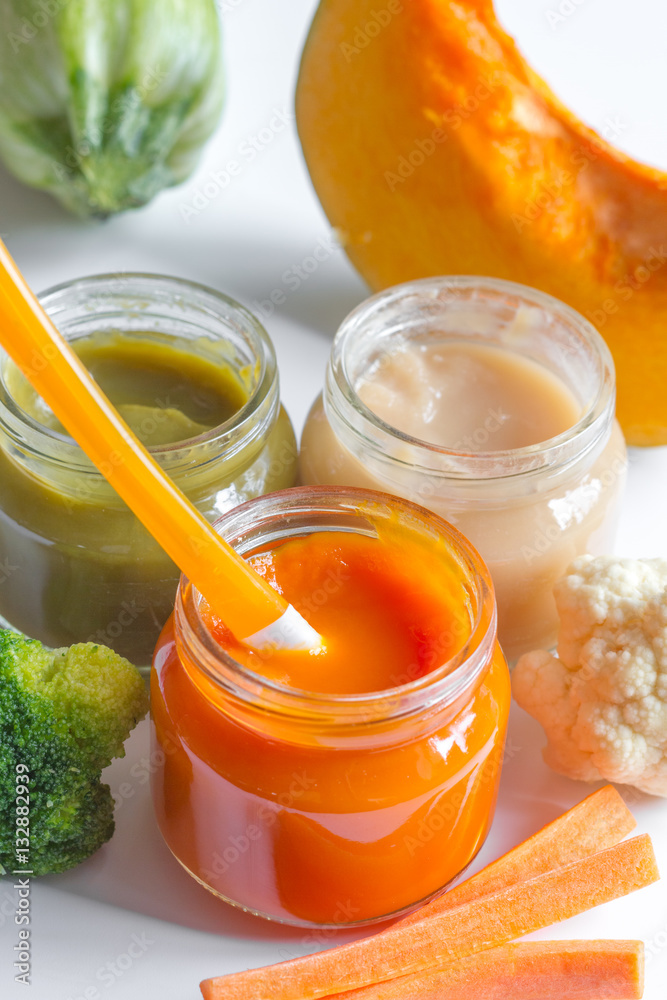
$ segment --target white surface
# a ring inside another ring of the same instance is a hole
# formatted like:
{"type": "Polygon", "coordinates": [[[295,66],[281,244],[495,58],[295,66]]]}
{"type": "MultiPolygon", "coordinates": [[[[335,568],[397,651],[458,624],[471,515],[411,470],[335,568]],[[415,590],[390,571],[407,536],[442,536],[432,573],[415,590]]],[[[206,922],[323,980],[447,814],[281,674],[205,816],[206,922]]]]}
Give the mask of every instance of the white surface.
{"type": "MultiPolygon", "coordinates": [[[[223,0],[230,96],[223,124],[196,176],[187,185],[162,195],[149,208],[100,225],[72,220],[50,198],[30,191],[0,171],[0,229],[30,282],[37,289],[84,274],[117,270],[145,270],[189,277],[228,292],[253,308],[264,320],[278,347],[284,400],[298,428],[320,386],[332,334],[347,311],[365,296],[364,287],[339,250],[332,248],[328,226],[312,192],[300,156],[291,117],[292,91],[298,56],[315,0],[223,0]],[[322,240],[331,252],[315,272],[302,281],[296,270],[322,240]],[[234,158],[242,164],[241,174],[224,190],[205,187],[234,158]],[[251,160],[248,141],[266,127],[273,136],[251,160]],[[263,306],[276,288],[284,292],[286,301],[271,313],[263,306]],[[185,221],[184,210],[198,193],[205,203],[200,213],[185,221]]],[[[16,898],[9,881],[0,881],[0,996],[9,1000],[30,995],[34,1000],[146,1000],[196,1000],[200,978],[301,954],[331,944],[332,936],[282,928],[243,915],[217,902],[184,874],[163,845],[155,827],[148,792],[147,723],[132,736],[126,758],[113,764],[108,777],[119,803],[115,839],[88,862],[68,875],[32,882],[32,984],[29,990],[13,983],[14,910],[16,898]]],[[[631,153],[667,168],[667,111],[662,87],[667,7],[654,0],[534,0],[498,0],[500,14],[534,64],[588,122],[601,129],[619,127],[618,144],[631,153]],[[553,22],[560,9],[573,11],[553,22]]],[[[540,761],[541,730],[522,711],[514,710],[497,817],[489,840],[473,867],[479,868],[586,795],[588,787],[555,776],[540,761]]],[[[540,937],[641,937],[648,945],[647,1000],[663,1000],[667,994],[667,896],[663,883],[543,932],[540,937]]],[[[618,548],[627,555],[667,556],[667,448],[634,453],[618,548]]],[[[629,793],[641,830],[652,833],[663,871],[667,872],[667,802],[629,793]]]]}

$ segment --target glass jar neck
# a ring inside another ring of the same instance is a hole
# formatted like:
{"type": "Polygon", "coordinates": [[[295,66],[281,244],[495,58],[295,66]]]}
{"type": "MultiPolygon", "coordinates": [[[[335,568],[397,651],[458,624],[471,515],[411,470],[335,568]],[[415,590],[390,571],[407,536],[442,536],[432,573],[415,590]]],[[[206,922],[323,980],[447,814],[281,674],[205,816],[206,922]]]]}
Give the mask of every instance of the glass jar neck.
{"type": "Polygon", "coordinates": [[[544,477],[564,478],[580,472],[582,464],[592,464],[608,442],[614,418],[615,400],[614,366],[607,346],[588,321],[558,300],[532,289],[509,282],[475,277],[454,277],[411,282],[376,295],[351,313],[337,332],[326,376],[324,398],[325,414],[338,440],[390,489],[422,497],[424,479],[431,483],[431,494],[489,496],[521,495],[539,489],[544,477]],[[454,341],[501,346],[540,363],[556,375],[572,393],[581,408],[578,422],[564,432],[536,445],[511,450],[466,452],[438,446],[405,434],[383,421],[363,402],[357,390],[364,377],[381,367],[384,358],[408,346],[454,341]],[[405,489],[411,479],[421,484],[414,494],[405,489]]]}
{"type": "Polygon", "coordinates": [[[406,740],[417,730],[432,729],[457,713],[471,696],[489,666],[496,647],[496,612],[492,584],[486,567],[473,547],[453,527],[422,508],[383,494],[348,488],[311,487],[288,490],[253,500],[227,513],[216,524],[217,529],[240,553],[259,552],[291,539],[318,531],[347,531],[378,537],[384,520],[399,518],[402,527],[445,540],[450,565],[454,563],[461,588],[461,599],[469,602],[471,618],[469,630],[457,654],[424,676],[387,690],[365,694],[331,695],[293,689],[261,676],[233,659],[212,637],[199,611],[200,596],[187,579],[182,578],[175,606],[175,640],[181,662],[206,699],[244,726],[270,732],[287,741],[332,746],[373,746],[406,740]]]}
{"type": "MultiPolygon", "coordinates": [[[[147,274],[98,275],[59,286],[47,291],[39,298],[60,331],[72,344],[82,338],[108,333],[146,337],[164,335],[204,356],[215,347],[215,361],[243,374],[246,403],[224,423],[193,438],[148,448],[163,468],[181,486],[194,485],[223,454],[231,467],[237,454],[243,453],[244,464],[263,447],[280,410],[279,380],[274,348],[261,324],[244,307],[220,293],[186,281],[147,274]]],[[[0,349],[0,429],[15,460],[63,492],[79,496],[83,483],[87,494],[113,499],[115,493],[70,436],[42,425],[20,407],[10,391],[6,375],[9,358],[0,349]]]]}

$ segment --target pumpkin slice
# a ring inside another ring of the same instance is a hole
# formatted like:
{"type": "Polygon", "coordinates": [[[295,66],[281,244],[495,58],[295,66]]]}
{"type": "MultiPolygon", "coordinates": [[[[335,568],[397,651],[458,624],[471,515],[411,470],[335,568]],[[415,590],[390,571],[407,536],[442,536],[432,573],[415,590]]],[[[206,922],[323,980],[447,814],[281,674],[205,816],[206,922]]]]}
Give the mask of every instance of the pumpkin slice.
{"type": "Polygon", "coordinates": [[[304,52],[297,91],[297,122],[307,164],[317,192],[353,263],[374,289],[438,274],[481,274],[518,281],[550,292],[587,316],[606,338],[617,364],[618,415],[630,444],[667,444],[667,407],[663,398],[667,370],[667,337],[662,330],[667,312],[667,174],[631,160],[604,141],[566,109],[528,65],[498,23],[491,0],[321,0],[304,52]]]}

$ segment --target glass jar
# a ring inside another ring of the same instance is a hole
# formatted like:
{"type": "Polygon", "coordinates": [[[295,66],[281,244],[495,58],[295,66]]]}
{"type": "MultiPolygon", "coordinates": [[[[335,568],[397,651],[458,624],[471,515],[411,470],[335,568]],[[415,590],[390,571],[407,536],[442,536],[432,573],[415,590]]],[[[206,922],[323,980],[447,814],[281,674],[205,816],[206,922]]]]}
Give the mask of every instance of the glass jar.
{"type": "MultiPolygon", "coordinates": [[[[21,406],[10,390],[12,362],[0,351],[0,552],[4,561],[0,577],[0,614],[6,623],[54,648],[85,640],[109,645],[138,665],[149,664],[159,632],[171,612],[178,581],[178,571],[71,438],[40,423],[21,406]]],[[[278,374],[273,346],[261,324],[243,307],[226,296],[190,282],[146,274],[121,274],[87,277],[49,290],[40,299],[63,335],[75,346],[78,339],[108,333],[163,346],[170,344],[237,373],[246,403],[223,424],[189,439],[150,448],[159,463],[206,517],[213,520],[232,507],[259,494],[294,485],[296,468],[296,444],[290,420],[280,404],[278,374]]]]}
{"type": "MultiPolygon", "coordinates": [[[[292,924],[330,926],[366,923],[403,912],[435,895],[467,866],[485,841],[495,806],[510,699],[509,673],[496,639],[495,603],[488,571],[473,548],[454,528],[421,507],[371,491],[323,487],[294,489],[248,502],[217,521],[216,528],[239,552],[256,555],[280,542],[315,532],[346,531],[376,536],[384,522],[405,527],[412,537],[441,545],[443,572],[452,574],[454,592],[467,614],[458,654],[415,680],[416,665],[408,664],[391,689],[368,694],[326,695],[295,689],[268,680],[238,663],[214,641],[199,611],[199,595],[183,578],[173,614],[156,648],[151,683],[154,760],[162,762],[152,776],[154,805],[160,829],[173,854],[190,874],[218,897],[256,914],[292,924]]],[[[451,624],[443,628],[443,649],[452,647],[451,624]]]]}
{"type": "Polygon", "coordinates": [[[478,549],[491,571],[497,598],[500,642],[510,663],[525,651],[555,646],[559,621],[551,588],[576,556],[612,552],[627,463],[625,444],[615,416],[615,382],[613,362],[605,342],[586,319],[558,300],[531,288],[500,280],[466,276],[420,280],[401,285],[372,297],[350,314],[336,334],[323,391],[311,410],[301,439],[300,480],[307,484],[338,484],[385,490],[423,504],[453,523],[478,549]],[[364,377],[396,349],[454,341],[500,346],[539,363],[556,376],[572,394],[581,412],[578,421],[563,433],[538,444],[513,450],[493,451],[493,425],[487,424],[475,431],[474,448],[452,451],[410,436],[382,421],[361,399],[356,391],[364,377]]]}

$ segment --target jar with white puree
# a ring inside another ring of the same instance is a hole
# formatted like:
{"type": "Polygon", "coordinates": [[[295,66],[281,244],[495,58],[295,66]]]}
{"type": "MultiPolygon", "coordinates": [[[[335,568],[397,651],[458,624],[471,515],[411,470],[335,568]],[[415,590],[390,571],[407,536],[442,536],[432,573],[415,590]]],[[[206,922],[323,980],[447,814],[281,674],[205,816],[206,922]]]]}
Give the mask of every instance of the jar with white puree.
{"type": "Polygon", "coordinates": [[[575,556],[611,552],[628,462],[622,433],[615,419],[615,382],[613,362],[605,342],[587,320],[563,303],[534,289],[501,280],[465,276],[419,280],[390,289],[361,304],[343,323],[334,342],[323,393],[313,405],[303,433],[300,457],[302,483],[348,485],[384,490],[426,506],[455,525],[476,546],[490,568],[497,595],[500,642],[510,662],[529,649],[553,647],[557,638],[558,620],[552,588],[575,556]]]}

